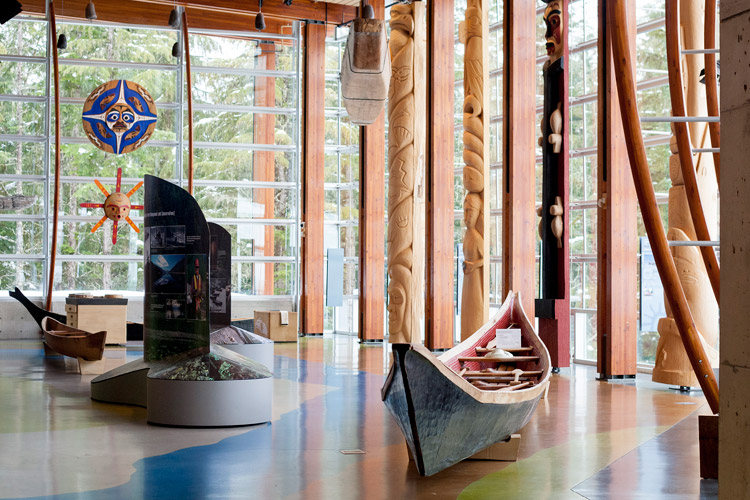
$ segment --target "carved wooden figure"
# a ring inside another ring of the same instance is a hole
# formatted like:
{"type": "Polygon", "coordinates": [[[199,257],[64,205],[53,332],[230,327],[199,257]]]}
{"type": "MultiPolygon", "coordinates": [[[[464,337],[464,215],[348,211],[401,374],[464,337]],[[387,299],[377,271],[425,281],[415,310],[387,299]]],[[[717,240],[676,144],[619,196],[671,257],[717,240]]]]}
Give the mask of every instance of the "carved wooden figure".
{"type": "Polygon", "coordinates": [[[466,339],[482,326],[488,315],[485,306],[487,290],[485,262],[486,255],[485,228],[485,188],[487,171],[485,135],[486,125],[484,87],[486,82],[485,73],[485,46],[487,41],[483,39],[485,24],[485,7],[481,0],[468,0],[465,20],[460,23],[459,36],[461,43],[465,44],[464,102],[463,109],[464,142],[463,159],[465,164],[463,172],[464,186],[467,192],[464,202],[464,217],[466,228],[463,247],[464,253],[462,301],[461,316],[461,338],[466,339]]]}
{"type": "Polygon", "coordinates": [[[549,59],[544,65],[544,111],[541,123],[542,135],[539,141],[543,158],[542,203],[538,213],[541,217],[540,227],[542,246],[541,297],[535,301],[535,313],[539,320],[539,334],[550,350],[553,367],[557,368],[569,366],[569,340],[570,334],[568,248],[566,229],[568,222],[568,194],[567,133],[565,125],[567,108],[567,78],[565,70],[565,29],[564,14],[568,8],[565,0],[545,0],[547,4],[544,14],[546,48],[549,59]]]}
{"type": "MultiPolygon", "coordinates": [[[[719,308],[711,290],[711,284],[703,261],[697,247],[671,247],[683,288],[705,351],[712,366],[718,366],[718,351],[716,347],[718,338],[719,308]]],[[[656,382],[694,388],[699,385],[679,334],[672,311],[667,307],[667,317],[659,320],[658,329],[660,335],[652,378],[656,382]]],[[[668,214],[668,240],[697,240],[688,204],[683,178],[673,136],[669,168],[672,185],[669,191],[668,214]]],[[[708,153],[698,153],[693,157],[696,168],[696,178],[708,228],[715,240],[718,228],[717,213],[717,197],[718,189],[712,155],[708,153]]],[[[707,116],[705,86],[699,83],[701,70],[704,66],[703,55],[685,55],[682,62],[684,94],[688,116],[707,116]]],[[[703,48],[704,21],[703,2],[682,1],[680,5],[681,30],[683,35],[681,42],[683,48],[703,48]]],[[[694,148],[711,147],[706,123],[689,123],[689,130],[694,148]]]]}
{"type": "Polygon", "coordinates": [[[424,33],[418,20],[424,17],[424,5],[397,5],[392,8],[390,21],[391,31],[390,48],[392,73],[389,91],[388,110],[389,133],[388,144],[389,183],[387,240],[388,250],[388,324],[391,343],[419,342],[419,329],[423,299],[424,220],[419,212],[424,202],[423,174],[424,164],[424,126],[418,119],[419,114],[424,116],[424,105],[415,106],[419,99],[421,83],[415,86],[424,58],[419,52],[420,32],[424,33]]]}

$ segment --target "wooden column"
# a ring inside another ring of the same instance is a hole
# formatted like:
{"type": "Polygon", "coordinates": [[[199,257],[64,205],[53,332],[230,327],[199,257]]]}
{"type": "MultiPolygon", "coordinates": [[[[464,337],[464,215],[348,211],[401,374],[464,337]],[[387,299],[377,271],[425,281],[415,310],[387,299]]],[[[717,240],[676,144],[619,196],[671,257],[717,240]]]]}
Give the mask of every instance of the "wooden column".
{"type": "MultiPolygon", "coordinates": [[[[253,180],[258,181],[273,181],[275,177],[275,153],[268,151],[255,151],[253,155],[253,180]]],[[[254,113],[254,140],[256,144],[275,144],[275,115],[270,114],[254,113]]],[[[264,77],[256,76],[255,81],[255,106],[270,107],[275,106],[275,77],[264,77]]],[[[274,219],[274,188],[254,188],[253,193],[253,201],[264,206],[263,219],[274,219]]],[[[262,243],[254,240],[253,255],[268,256],[274,255],[274,226],[265,226],[262,243]]],[[[258,57],[258,67],[270,70],[275,69],[276,54],[274,42],[260,42],[259,47],[262,51],[258,57]]],[[[274,295],[274,263],[253,264],[262,269],[264,277],[262,291],[262,295],[274,295]]],[[[258,291],[254,283],[253,288],[258,291]]]]}
{"type": "Polygon", "coordinates": [[[454,0],[443,0],[439,2],[430,2],[427,8],[427,73],[427,107],[430,111],[427,118],[426,177],[426,239],[429,243],[426,249],[425,346],[430,349],[452,348],[453,344],[454,303],[453,282],[454,173],[453,158],[454,124],[453,110],[454,102],[454,0]]]}
{"type": "MultiPolygon", "coordinates": [[[[636,224],[637,200],[629,169],[629,163],[618,100],[612,57],[610,33],[606,25],[607,0],[599,0],[599,26],[598,49],[599,62],[598,133],[598,192],[599,208],[597,214],[598,238],[597,251],[597,365],[600,378],[605,379],[635,376],[637,368],[637,275],[636,260],[638,238],[636,224]]],[[[635,23],[629,23],[631,52],[635,61],[635,23]]],[[[635,4],[628,4],[628,14],[634,20],[635,4]]]]}
{"type": "Polygon", "coordinates": [[[540,145],[543,151],[542,203],[540,211],[541,220],[540,227],[542,246],[541,298],[535,301],[535,314],[539,319],[539,335],[549,349],[552,365],[555,369],[570,366],[570,296],[569,273],[569,211],[568,194],[569,190],[568,173],[569,127],[567,18],[568,0],[549,0],[543,16],[547,29],[545,35],[549,59],[544,66],[544,111],[542,121],[542,133],[540,145]]]}
{"type": "Polygon", "coordinates": [[[724,190],[721,195],[721,252],[722,260],[720,325],[721,329],[720,368],[721,389],[719,439],[719,480],[721,485],[720,500],[728,500],[747,497],[750,478],[747,461],[750,454],[750,411],[750,393],[747,389],[747,381],[750,376],[750,338],[747,327],[747,312],[750,308],[750,273],[747,266],[750,260],[750,214],[747,203],[750,198],[750,181],[747,170],[747,162],[750,157],[750,143],[745,124],[750,123],[750,100],[747,93],[750,88],[750,73],[747,69],[750,40],[747,21],[750,16],[750,5],[746,2],[722,2],[720,11],[721,21],[720,31],[721,63],[723,67],[721,105],[721,118],[723,167],[721,173],[724,190]]]}
{"type": "Polygon", "coordinates": [[[503,160],[504,178],[503,201],[503,295],[507,296],[510,291],[520,292],[524,309],[529,317],[534,317],[534,299],[536,295],[536,260],[535,168],[536,76],[536,11],[534,3],[523,0],[508,0],[505,5],[504,16],[504,54],[503,77],[504,83],[503,160]]]}
{"type": "Polygon", "coordinates": [[[304,93],[304,122],[303,126],[304,148],[302,167],[303,196],[302,205],[302,219],[304,223],[304,232],[302,242],[302,281],[300,307],[300,321],[301,333],[310,334],[322,334],[324,326],[324,208],[325,78],[325,48],[326,26],[322,24],[307,23],[305,28],[304,93]]]}
{"type": "MultiPolygon", "coordinates": [[[[385,111],[375,122],[365,127],[360,127],[360,175],[359,220],[360,243],[359,284],[359,319],[358,336],[361,342],[384,340],[385,250],[384,237],[385,223],[385,111]]],[[[369,0],[375,11],[375,18],[384,19],[384,0],[369,0]]]]}
{"type": "Polygon", "coordinates": [[[464,201],[464,221],[467,228],[463,243],[464,259],[463,271],[464,275],[461,303],[461,340],[466,339],[483,325],[489,318],[489,237],[489,191],[489,94],[488,90],[489,74],[489,51],[488,0],[468,0],[465,20],[459,26],[459,37],[466,46],[464,60],[464,103],[463,107],[464,145],[463,159],[465,163],[463,177],[466,194],[464,201]]]}
{"type": "Polygon", "coordinates": [[[390,48],[392,73],[388,102],[389,135],[388,140],[389,193],[388,202],[387,253],[388,261],[388,330],[391,343],[419,343],[421,339],[420,326],[423,315],[425,234],[424,229],[424,179],[425,97],[424,2],[392,6],[390,13],[390,48]]]}

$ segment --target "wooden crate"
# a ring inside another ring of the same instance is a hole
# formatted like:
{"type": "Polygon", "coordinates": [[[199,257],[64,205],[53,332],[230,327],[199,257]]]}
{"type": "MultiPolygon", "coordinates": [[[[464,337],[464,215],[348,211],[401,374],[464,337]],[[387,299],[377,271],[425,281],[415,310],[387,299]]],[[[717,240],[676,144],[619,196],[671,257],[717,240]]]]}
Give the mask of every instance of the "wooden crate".
{"type": "Polygon", "coordinates": [[[255,311],[254,316],[254,333],[270,339],[276,342],[296,342],[298,339],[298,333],[297,312],[288,312],[288,325],[282,325],[281,317],[282,311],[255,311]]]}
{"type": "Polygon", "coordinates": [[[77,297],[67,297],[66,302],[66,321],[67,325],[89,332],[107,331],[106,344],[125,344],[127,340],[127,298],[120,298],[90,297],[85,298],[77,297]]]}

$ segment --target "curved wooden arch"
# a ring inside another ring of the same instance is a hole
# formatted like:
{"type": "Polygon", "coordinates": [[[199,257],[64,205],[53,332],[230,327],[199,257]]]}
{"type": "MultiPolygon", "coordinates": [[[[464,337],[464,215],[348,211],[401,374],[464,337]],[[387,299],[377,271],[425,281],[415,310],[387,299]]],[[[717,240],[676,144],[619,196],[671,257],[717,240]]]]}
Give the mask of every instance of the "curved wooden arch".
{"type": "MultiPolygon", "coordinates": [[[[189,132],[188,143],[188,191],[191,196],[193,195],[194,161],[194,142],[193,119],[192,84],[191,66],[189,44],[189,39],[187,15],[185,10],[182,11],[182,34],[186,66],[187,99],[188,107],[188,128],[189,132]]],[[[183,154],[179,150],[177,154],[183,154]]]]}
{"type": "MultiPolygon", "coordinates": [[[[705,79],[708,116],[719,116],[718,80],[717,75],[716,54],[706,52],[705,57],[705,79]]],[[[715,38],[716,34],[716,0],[706,0],[705,5],[704,48],[708,50],[716,48],[715,38]]],[[[720,148],[720,123],[711,121],[708,125],[710,134],[711,142],[713,148],[720,148]]],[[[714,152],[713,154],[717,183],[720,188],[720,152],[714,152]]]]}
{"type": "MultiPolygon", "coordinates": [[[[707,241],[711,239],[701,201],[696,178],[696,171],[692,156],[691,141],[688,128],[686,122],[673,122],[674,130],[687,201],[696,234],[698,240],[707,241]]],[[[686,115],[680,60],[679,29],[679,0],[666,0],[666,10],[665,14],[667,61],[672,113],[674,117],[685,117],[686,115]]],[[[719,302],[720,289],[720,267],[713,247],[707,246],[699,247],[716,300],[719,302]]]]}
{"type": "Polygon", "coordinates": [[[719,409],[718,384],[700,340],[668,244],[657,205],[645,150],[637,107],[634,75],[627,29],[627,16],[625,4],[628,0],[611,0],[607,13],[608,19],[607,24],[611,32],[614,67],[624,130],[633,178],[645,226],[669,305],[673,312],[686,351],[712,412],[717,413],[719,409]]]}
{"type": "Polygon", "coordinates": [[[48,282],[46,302],[46,309],[51,310],[57,247],[58,219],[60,192],[60,185],[61,153],[60,145],[61,137],[61,122],[59,80],[59,71],[57,41],[56,21],[54,1],[50,1],[49,4],[51,42],[50,50],[52,51],[53,59],[55,118],[55,164],[54,185],[52,239],[50,251],[50,262],[48,272],[48,282]]]}

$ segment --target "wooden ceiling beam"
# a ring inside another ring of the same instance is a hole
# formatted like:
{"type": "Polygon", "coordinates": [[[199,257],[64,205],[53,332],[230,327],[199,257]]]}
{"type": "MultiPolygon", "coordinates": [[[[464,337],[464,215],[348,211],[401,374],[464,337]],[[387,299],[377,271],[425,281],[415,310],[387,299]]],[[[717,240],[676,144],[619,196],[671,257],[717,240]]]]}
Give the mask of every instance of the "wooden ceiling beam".
{"type": "MultiPolygon", "coordinates": [[[[190,0],[178,1],[177,5],[185,7],[192,27],[205,29],[254,30],[253,19],[258,10],[258,0],[240,3],[233,0],[190,0]]],[[[265,0],[262,10],[266,19],[267,32],[279,33],[294,20],[308,20],[335,25],[356,18],[357,8],[307,0],[294,0],[292,6],[285,6],[282,0],[265,0]]],[[[167,26],[170,12],[174,5],[173,0],[132,0],[125,10],[121,1],[109,0],[95,0],[98,20],[118,23],[160,26],[167,26]]],[[[88,0],[66,0],[64,6],[58,1],[56,7],[58,18],[77,19],[85,19],[84,13],[88,0]]],[[[45,14],[45,0],[28,0],[21,3],[25,13],[45,14]]]]}

